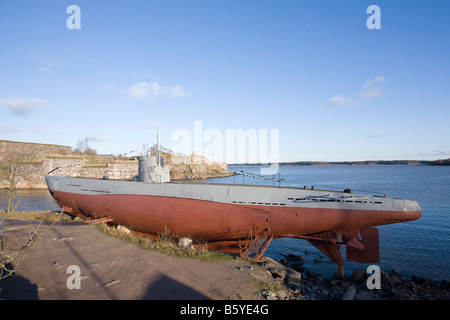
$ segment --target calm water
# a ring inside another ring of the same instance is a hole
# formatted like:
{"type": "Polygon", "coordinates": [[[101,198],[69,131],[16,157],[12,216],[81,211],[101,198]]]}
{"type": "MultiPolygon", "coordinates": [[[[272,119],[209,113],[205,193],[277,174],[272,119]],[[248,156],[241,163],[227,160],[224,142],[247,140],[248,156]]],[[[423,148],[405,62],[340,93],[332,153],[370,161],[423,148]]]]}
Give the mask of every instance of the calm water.
{"type": "MultiPolygon", "coordinates": [[[[378,227],[380,234],[380,261],[377,265],[383,270],[390,273],[393,268],[401,270],[403,276],[420,275],[435,279],[450,279],[450,167],[440,166],[387,165],[369,166],[356,166],[344,165],[342,166],[279,166],[279,172],[284,180],[280,184],[293,187],[314,186],[318,188],[340,190],[350,188],[352,192],[370,195],[381,195],[385,194],[389,197],[416,200],[424,211],[420,220],[388,225],[378,227]]],[[[266,255],[278,260],[290,253],[306,256],[304,268],[321,273],[328,278],[336,271],[336,265],[324,262],[329,259],[317,249],[304,239],[274,239],[266,251],[266,255]],[[313,262],[315,258],[320,259],[322,263],[313,262]]],[[[264,184],[273,185],[275,180],[266,180],[260,177],[256,179],[251,176],[236,176],[227,178],[209,179],[210,182],[242,183],[243,178],[246,184],[264,184]]],[[[237,172],[243,171],[259,175],[260,166],[229,166],[229,170],[237,172]]],[[[349,276],[354,268],[366,268],[371,264],[361,264],[346,260],[345,271],[349,276]]],[[[345,260],[344,248],[342,252],[345,260]]]]}
{"type": "MultiPolygon", "coordinates": [[[[424,211],[420,220],[390,225],[379,226],[380,236],[380,261],[377,266],[388,273],[394,268],[401,270],[403,276],[408,277],[414,274],[428,277],[432,279],[450,279],[450,166],[442,166],[377,165],[379,166],[279,166],[279,172],[283,180],[280,185],[295,187],[312,186],[318,188],[340,190],[350,188],[354,192],[371,195],[381,195],[385,194],[389,197],[416,200],[424,211]]],[[[274,239],[266,252],[267,256],[280,260],[290,253],[305,256],[305,269],[321,273],[325,277],[331,277],[336,269],[335,264],[325,263],[329,259],[304,239],[274,239]],[[313,262],[316,257],[323,262],[319,263],[313,262]]],[[[47,191],[25,191],[20,193],[22,200],[19,210],[60,210],[47,191]]],[[[249,175],[245,177],[239,176],[224,178],[207,179],[209,183],[263,184],[274,185],[274,180],[266,180],[260,177],[256,179],[249,175]]],[[[242,171],[259,175],[260,166],[229,166],[229,170],[238,172],[242,171]]],[[[346,260],[345,271],[349,276],[354,268],[366,269],[369,264],[360,264],[346,260]]],[[[5,203],[0,201],[0,208],[5,208],[5,203]]]]}

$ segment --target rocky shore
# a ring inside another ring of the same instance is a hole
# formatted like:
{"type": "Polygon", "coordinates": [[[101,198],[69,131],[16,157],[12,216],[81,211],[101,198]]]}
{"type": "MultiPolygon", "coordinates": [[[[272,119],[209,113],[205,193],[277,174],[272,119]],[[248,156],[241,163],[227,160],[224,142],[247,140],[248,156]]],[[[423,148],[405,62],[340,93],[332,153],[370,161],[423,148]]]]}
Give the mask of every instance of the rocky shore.
{"type": "Polygon", "coordinates": [[[269,300],[450,300],[450,281],[446,280],[434,281],[424,277],[412,275],[410,279],[401,276],[401,271],[395,269],[389,272],[381,270],[380,285],[380,289],[369,289],[367,285],[367,280],[370,275],[364,270],[354,270],[351,275],[341,278],[335,275],[331,278],[323,278],[321,274],[306,270],[305,273],[302,268],[304,257],[290,254],[284,259],[282,259],[277,267],[271,266],[267,268],[267,274],[275,279],[283,288],[282,290],[267,290],[263,291],[263,296],[269,300]]]}

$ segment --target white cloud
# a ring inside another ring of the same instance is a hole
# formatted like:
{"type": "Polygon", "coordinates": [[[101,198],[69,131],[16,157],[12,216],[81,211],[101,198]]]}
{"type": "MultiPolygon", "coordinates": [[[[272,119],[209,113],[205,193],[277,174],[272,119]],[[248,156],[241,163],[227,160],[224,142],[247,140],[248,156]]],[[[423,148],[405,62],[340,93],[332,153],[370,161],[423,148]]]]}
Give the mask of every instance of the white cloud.
{"type": "Polygon", "coordinates": [[[182,87],[178,86],[174,86],[169,89],[169,96],[173,98],[180,98],[186,96],[186,92],[185,91],[182,87]]]}
{"type": "Polygon", "coordinates": [[[414,155],[412,156],[430,157],[446,157],[450,156],[450,149],[444,150],[438,150],[440,149],[429,152],[421,152],[417,153],[414,155]]]}
{"type": "Polygon", "coordinates": [[[363,90],[360,92],[359,97],[363,99],[369,99],[374,98],[380,96],[384,94],[384,91],[380,89],[380,88],[376,86],[378,83],[382,83],[386,81],[385,77],[381,76],[378,76],[373,79],[366,82],[363,87],[363,90]]]}
{"type": "Polygon", "coordinates": [[[14,115],[20,117],[26,117],[32,112],[48,104],[48,101],[43,99],[37,98],[22,98],[18,98],[6,99],[0,98],[0,104],[6,108],[14,115]]]}
{"type": "Polygon", "coordinates": [[[141,82],[132,86],[126,90],[126,93],[131,97],[137,100],[145,99],[151,97],[158,96],[161,92],[161,86],[155,82],[153,83],[141,82]]]}
{"type": "Polygon", "coordinates": [[[362,89],[356,98],[346,97],[339,94],[329,100],[329,103],[335,106],[349,106],[354,104],[362,100],[372,99],[380,96],[384,94],[384,91],[380,88],[377,85],[386,81],[386,78],[383,76],[376,76],[375,78],[365,82],[362,89]]]}
{"type": "Polygon", "coordinates": [[[92,141],[94,142],[105,141],[106,139],[102,137],[91,135],[89,137],[88,135],[85,139],[85,141],[92,141]]]}
{"type": "Polygon", "coordinates": [[[29,130],[29,131],[35,134],[42,135],[46,134],[46,131],[44,129],[38,128],[32,128],[30,129],[29,130]]]}
{"type": "Polygon", "coordinates": [[[9,134],[13,133],[22,131],[20,129],[9,126],[0,126],[0,133],[5,134],[9,134]]]}
{"type": "Polygon", "coordinates": [[[156,82],[150,83],[144,81],[139,83],[135,84],[127,89],[126,90],[127,95],[136,100],[141,100],[159,96],[163,95],[168,96],[172,98],[180,98],[186,96],[186,92],[182,87],[177,85],[172,87],[168,86],[162,86],[156,82]]]}
{"type": "Polygon", "coordinates": [[[381,76],[377,76],[373,79],[368,81],[364,84],[364,88],[369,88],[373,87],[373,85],[377,83],[381,83],[386,81],[385,77],[381,76]]]}
{"type": "Polygon", "coordinates": [[[384,94],[384,91],[377,87],[373,87],[375,88],[370,88],[362,91],[360,92],[359,97],[363,99],[369,99],[374,98],[380,96],[384,94]]]}
{"type": "Polygon", "coordinates": [[[40,60],[39,63],[41,66],[40,71],[47,73],[55,73],[55,69],[59,68],[60,64],[60,59],[58,58],[59,59],[47,60],[40,60]]]}
{"type": "Polygon", "coordinates": [[[145,125],[143,125],[145,129],[149,129],[158,128],[159,126],[158,122],[154,120],[153,121],[145,123],[143,124],[145,125]]]}
{"type": "Polygon", "coordinates": [[[355,102],[352,98],[346,97],[343,96],[339,94],[334,97],[330,99],[329,103],[330,103],[336,106],[349,106],[354,104],[355,102]]]}

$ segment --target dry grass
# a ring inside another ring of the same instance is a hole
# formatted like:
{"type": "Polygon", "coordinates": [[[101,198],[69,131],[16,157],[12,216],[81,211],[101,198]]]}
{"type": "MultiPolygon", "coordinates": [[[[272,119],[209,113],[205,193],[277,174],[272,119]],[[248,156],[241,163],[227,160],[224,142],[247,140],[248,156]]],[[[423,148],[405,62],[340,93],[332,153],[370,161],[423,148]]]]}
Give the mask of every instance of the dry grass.
{"type": "Polygon", "coordinates": [[[69,219],[68,216],[64,217],[62,212],[48,211],[14,211],[9,213],[3,210],[0,210],[0,223],[4,223],[4,219],[13,219],[28,220],[30,221],[28,233],[25,239],[15,239],[17,243],[17,247],[3,248],[3,239],[1,239],[2,251],[0,255],[0,280],[10,276],[16,271],[16,267],[13,263],[22,250],[34,244],[36,240],[41,235],[47,230],[51,228],[56,222],[69,219]],[[46,225],[42,231],[42,221],[51,222],[46,224],[46,225]],[[32,221],[33,221],[39,220],[35,225],[32,221]]]}
{"type": "Polygon", "coordinates": [[[144,249],[154,250],[163,253],[180,257],[198,259],[204,261],[212,261],[216,262],[221,261],[229,261],[237,259],[235,255],[212,251],[207,250],[205,243],[194,243],[193,248],[186,249],[178,247],[178,238],[166,232],[167,233],[160,234],[157,240],[154,240],[148,237],[141,236],[130,233],[121,232],[114,226],[104,223],[96,225],[98,230],[105,233],[123,240],[144,249]]]}
{"type": "Polygon", "coordinates": [[[0,210],[0,216],[4,216],[5,218],[24,219],[31,220],[35,220],[50,221],[50,222],[62,220],[71,220],[68,216],[55,211],[15,211],[8,213],[4,210],[0,210]]]}

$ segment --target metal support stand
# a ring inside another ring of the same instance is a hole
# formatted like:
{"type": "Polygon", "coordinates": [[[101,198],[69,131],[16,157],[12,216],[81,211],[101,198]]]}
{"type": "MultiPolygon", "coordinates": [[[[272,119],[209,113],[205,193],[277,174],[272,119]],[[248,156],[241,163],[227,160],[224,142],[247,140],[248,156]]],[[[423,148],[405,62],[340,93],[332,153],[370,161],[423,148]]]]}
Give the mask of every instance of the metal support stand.
{"type": "Polygon", "coordinates": [[[344,264],[337,264],[337,268],[336,275],[339,277],[344,278],[345,273],[344,270],[344,264]]]}

